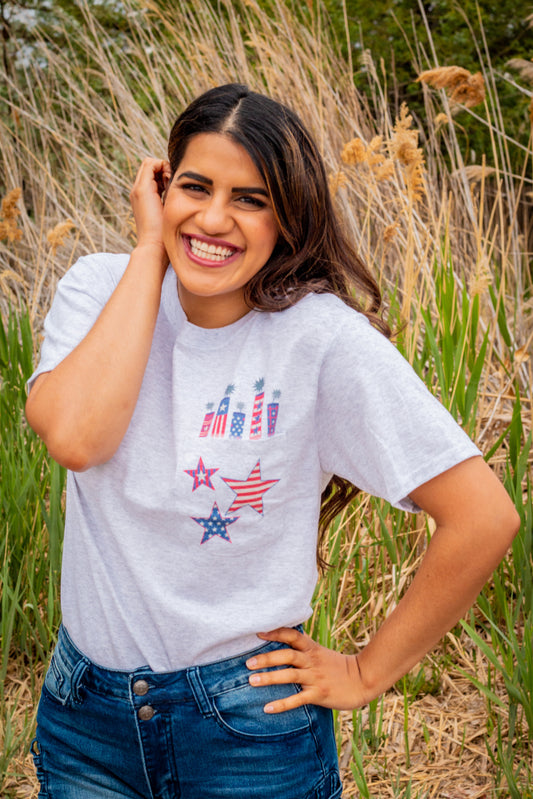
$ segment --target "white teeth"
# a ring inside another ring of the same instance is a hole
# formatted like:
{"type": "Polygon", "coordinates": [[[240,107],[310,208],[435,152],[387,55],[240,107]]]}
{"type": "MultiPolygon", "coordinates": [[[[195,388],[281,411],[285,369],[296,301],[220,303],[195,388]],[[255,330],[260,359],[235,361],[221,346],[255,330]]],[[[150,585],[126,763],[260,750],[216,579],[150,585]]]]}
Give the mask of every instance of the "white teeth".
{"type": "Polygon", "coordinates": [[[229,248],[207,243],[194,238],[190,238],[189,242],[191,250],[196,256],[204,258],[208,260],[217,261],[222,261],[228,258],[236,252],[236,249],[229,248]]]}

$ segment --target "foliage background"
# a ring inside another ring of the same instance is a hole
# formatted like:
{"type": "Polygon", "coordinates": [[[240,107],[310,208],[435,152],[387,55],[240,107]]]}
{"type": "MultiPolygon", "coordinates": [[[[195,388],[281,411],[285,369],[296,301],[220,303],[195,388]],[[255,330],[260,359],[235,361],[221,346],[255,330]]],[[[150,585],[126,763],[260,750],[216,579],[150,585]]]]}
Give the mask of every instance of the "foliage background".
{"type": "MultiPolygon", "coordinates": [[[[171,121],[182,106],[206,87],[235,78],[285,100],[300,113],[320,142],[338,207],[360,251],[379,278],[397,344],[429,386],[473,436],[513,497],[523,521],[520,536],[467,619],[416,669],[382,699],[353,714],[337,714],[336,725],[347,797],[528,797],[532,786],[533,626],[531,464],[531,344],[533,336],[531,214],[533,180],[531,154],[532,94],[530,5],[437,3],[284,3],[279,0],[195,0],[177,5],[157,0],[0,2],[3,73],[0,83],[0,300],[0,553],[1,616],[0,793],[6,796],[36,796],[36,786],[27,752],[42,673],[57,630],[64,473],[50,459],[23,419],[24,385],[38,349],[43,319],[57,280],[79,254],[96,250],[127,251],[136,241],[127,197],[140,158],[163,151],[171,121]],[[448,90],[415,81],[422,69],[455,64],[482,73],[487,96],[470,108],[452,103],[448,90]]],[[[432,529],[431,519],[394,512],[384,503],[364,496],[331,527],[329,546],[333,567],[319,584],[310,628],[321,642],[353,650],[363,646],[406,588],[419,562],[432,529]]]]}

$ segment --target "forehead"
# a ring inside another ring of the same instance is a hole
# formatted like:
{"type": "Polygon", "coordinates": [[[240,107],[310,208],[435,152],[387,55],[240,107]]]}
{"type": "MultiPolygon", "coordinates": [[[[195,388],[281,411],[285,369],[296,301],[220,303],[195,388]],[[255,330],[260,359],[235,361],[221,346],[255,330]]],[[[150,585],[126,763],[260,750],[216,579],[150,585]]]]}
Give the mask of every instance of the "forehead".
{"type": "Polygon", "coordinates": [[[177,170],[178,175],[185,170],[191,170],[212,180],[231,183],[240,186],[257,186],[266,187],[260,173],[249,154],[243,146],[224,134],[214,133],[202,133],[195,136],[189,141],[177,170]]]}

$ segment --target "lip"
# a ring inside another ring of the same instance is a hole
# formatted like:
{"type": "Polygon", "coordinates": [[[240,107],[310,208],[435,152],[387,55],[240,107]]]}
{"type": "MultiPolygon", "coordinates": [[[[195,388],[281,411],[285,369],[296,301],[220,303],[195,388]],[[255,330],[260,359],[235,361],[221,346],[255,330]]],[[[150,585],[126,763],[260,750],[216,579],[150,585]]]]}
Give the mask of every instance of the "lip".
{"type": "Polygon", "coordinates": [[[221,239],[217,239],[198,235],[187,234],[183,233],[181,236],[186,254],[190,260],[199,265],[211,268],[219,268],[224,267],[230,264],[240,256],[243,250],[235,245],[221,239]],[[192,237],[208,244],[235,249],[235,253],[223,261],[216,261],[202,258],[194,254],[189,243],[192,237]]]}

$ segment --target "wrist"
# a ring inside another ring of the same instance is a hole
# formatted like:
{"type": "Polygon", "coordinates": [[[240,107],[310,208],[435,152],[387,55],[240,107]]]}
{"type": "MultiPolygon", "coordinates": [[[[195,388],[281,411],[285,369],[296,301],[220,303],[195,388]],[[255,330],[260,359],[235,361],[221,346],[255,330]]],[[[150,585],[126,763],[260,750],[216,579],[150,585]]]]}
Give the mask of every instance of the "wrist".
{"type": "Polygon", "coordinates": [[[138,242],[134,248],[131,255],[135,260],[141,260],[144,262],[153,264],[154,267],[161,266],[165,271],[169,263],[169,258],[163,243],[156,241],[144,241],[142,242],[138,242]]]}
{"type": "Polygon", "coordinates": [[[387,680],[380,680],[377,670],[372,666],[372,658],[370,654],[366,652],[366,647],[354,657],[355,661],[355,669],[360,688],[359,689],[364,699],[365,704],[379,696],[391,686],[387,680]]]}

